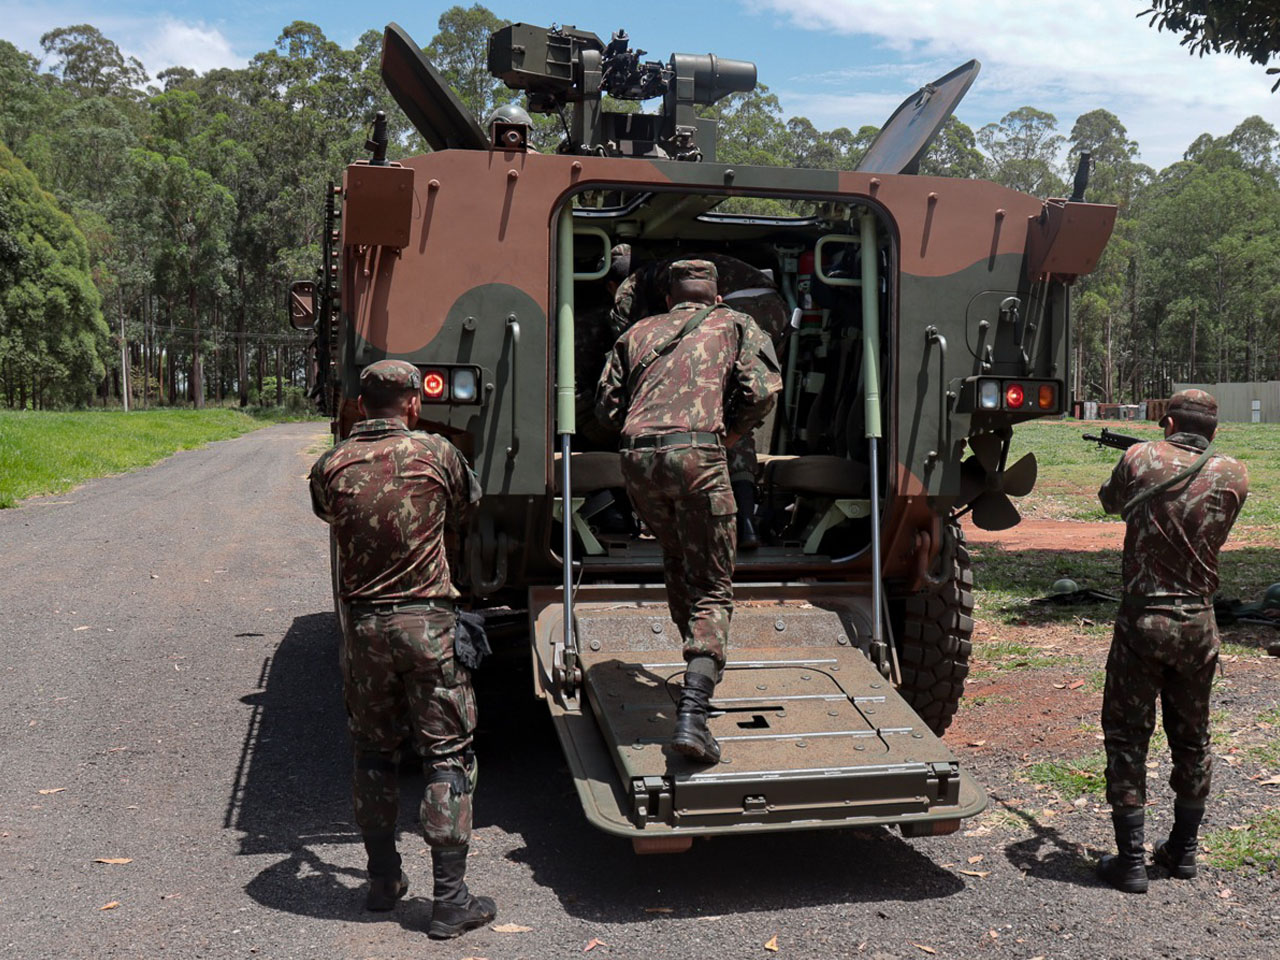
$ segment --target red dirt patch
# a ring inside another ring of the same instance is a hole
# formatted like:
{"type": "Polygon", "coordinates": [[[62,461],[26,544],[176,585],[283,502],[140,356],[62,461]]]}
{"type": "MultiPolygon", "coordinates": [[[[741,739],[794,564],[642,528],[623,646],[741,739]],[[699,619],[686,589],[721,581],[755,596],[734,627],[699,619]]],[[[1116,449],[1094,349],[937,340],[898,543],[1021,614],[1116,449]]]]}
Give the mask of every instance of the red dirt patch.
{"type": "MultiPolygon", "coordinates": [[[[1001,531],[988,531],[977,528],[967,515],[960,520],[967,542],[983,544],[997,544],[1007,550],[1041,549],[1055,551],[1085,551],[1122,550],[1125,528],[1122,522],[1024,518],[1012,529],[1001,531]]],[[[1233,535],[1223,547],[1227,550],[1260,545],[1243,536],[1233,535]]]]}

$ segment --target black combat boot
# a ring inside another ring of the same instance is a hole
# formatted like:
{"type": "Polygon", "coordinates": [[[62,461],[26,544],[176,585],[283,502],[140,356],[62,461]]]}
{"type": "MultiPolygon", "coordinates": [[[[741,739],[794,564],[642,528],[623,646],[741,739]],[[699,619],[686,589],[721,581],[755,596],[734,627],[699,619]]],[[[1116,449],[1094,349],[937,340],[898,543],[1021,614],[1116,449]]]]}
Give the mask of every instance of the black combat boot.
{"type": "Polygon", "coordinates": [[[739,550],[755,550],[762,544],[754,522],[756,489],[753,481],[735,481],[731,485],[737,508],[737,546],[739,550]]]}
{"type": "Polygon", "coordinates": [[[1196,854],[1198,843],[1198,830],[1204,815],[1203,805],[1189,806],[1175,803],[1175,820],[1168,839],[1156,847],[1153,857],[1154,861],[1168,870],[1171,877],[1178,879],[1191,879],[1197,876],[1196,854]]]}
{"type": "Polygon", "coordinates": [[[468,847],[464,845],[455,847],[437,847],[432,850],[434,882],[434,897],[432,919],[427,933],[431,939],[449,939],[457,937],[469,930],[483,926],[496,917],[496,905],[492,898],[471,896],[465,881],[468,847]]]}
{"type": "Polygon", "coordinates": [[[1113,810],[1112,815],[1118,850],[1117,855],[1104,855],[1099,862],[1097,870],[1099,877],[1118,890],[1134,893],[1146,893],[1148,888],[1148,880],[1145,863],[1144,840],[1145,811],[1141,808],[1118,808],[1113,810]]]}
{"type": "Polygon", "coordinates": [[[367,910],[381,912],[393,909],[397,900],[405,896],[409,887],[408,879],[401,869],[401,858],[396,849],[394,833],[381,834],[369,834],[364,836],[364,844],[368,855],[367,868],[370,880],[365,906],[367,910]]]}
{"type": "Polygon", "coordinates": [[[686,672],[681,696],[677,710],[677,721],[671,744],[676,751],[699,762],[710,763],[719,763],[721,753],[719,745],[708,729],[707,720],[710,707],[710,699],[716,684],[712,678],[697,672],[686,672]]]}

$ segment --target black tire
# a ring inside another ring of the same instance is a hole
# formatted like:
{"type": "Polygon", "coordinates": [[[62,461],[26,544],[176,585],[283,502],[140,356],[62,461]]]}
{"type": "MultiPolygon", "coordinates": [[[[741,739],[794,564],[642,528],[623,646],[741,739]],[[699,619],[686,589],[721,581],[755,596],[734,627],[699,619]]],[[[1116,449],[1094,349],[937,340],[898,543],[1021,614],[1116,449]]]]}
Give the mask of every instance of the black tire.
{"type": "Polygon", "coordinates": [[[927,591],[899,598],[894,604],[894,624],[902,677],[899,693],[935,734],[941,736],[951,723],[964,691],[972,647],[973,617],[973,579],[970,556],[959,524],[950,520],[945,527],[945,535],[950,541],[940,557],[946,568],[936,572],[941,584],[927,591]]]}

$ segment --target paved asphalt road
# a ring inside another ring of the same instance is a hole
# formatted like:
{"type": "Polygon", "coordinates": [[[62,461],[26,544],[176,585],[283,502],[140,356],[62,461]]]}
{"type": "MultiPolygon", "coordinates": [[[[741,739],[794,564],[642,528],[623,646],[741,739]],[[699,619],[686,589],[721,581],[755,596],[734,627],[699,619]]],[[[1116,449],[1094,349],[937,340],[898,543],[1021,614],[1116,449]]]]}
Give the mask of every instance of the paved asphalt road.
{"type": "Polygon", "coordinates": [[[1000,837],[905,841],[886,829],[710,841],[681,856],[636,858],[628,845],[585,824],[542,707],[530,697],[526,661],[515,647],[482,680],[478,820],[470,876],[474,890],[497,897],[500,920],[530,929],[506,934],[485,929],[448,945],[427,941],[429,866],[413,827],[417,803],[404,804],[402,846],[415,888],[394,915],[362,913],[363,853],[350,821],[347,742],[339,696],[335,625],[329,602],[326,529],[309,512],[303,479],[324,427],[307,424],[274,427],[0,513],[0,619],[6,654],[0,677],[0,958],[351,958],[580,956],[594,938],[593,957],[1166,957],[1275,955],[1265,886],[1239,884],[1256,906],[1232,913],[1204,883],[1157,882],[1148,898],[1122,897],[1093,883],[1069,842],[1051,829],[1000,837]],[[984,877],[959,875],[968,857],[985,850],[984,877]]]}

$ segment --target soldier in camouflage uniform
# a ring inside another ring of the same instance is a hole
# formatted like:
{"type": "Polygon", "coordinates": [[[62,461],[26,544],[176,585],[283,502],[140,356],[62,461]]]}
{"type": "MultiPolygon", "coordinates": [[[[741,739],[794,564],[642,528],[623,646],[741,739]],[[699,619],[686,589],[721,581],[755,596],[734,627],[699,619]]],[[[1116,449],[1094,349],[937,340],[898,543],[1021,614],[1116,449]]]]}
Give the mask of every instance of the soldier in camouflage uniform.
{"type": "Polygon", "coordinates": [[[1247,496],[1247,473],[1239,461],[1206,451],[1217,427],[1217,404],[1212,396],[1198,389],[1175,393],[1162,420],[1166,439],[1130,446],[1098,494],[1106,512],[1121,514],[1126,523],[1123,566],[1124,592],[1107,665],[1102,717],[1107,758],[1106,779],[1119,853],[1101,858],[1099,873],[1111,885],[1129,892],[1145,892],[1148,885],[1143,847],[1147,751],[1155,723],[1155,701],[1159,696],[1173,764],[1170,783],[1175,793],[1174,825],[1168,840],[1156,849],[1155,860],[1178,878],[1194,877],[1198,831],[1210,786],[1209,707],[1212,679],[1218,655],[1218,637],[1212,602],[1218,587],[1218,554],[1247,496]]]}
{"type": "MultiPolygon", "coordinates": [[[[712,252],[698,257],[715,265],[717,273],[717,291],[725,303],[754,319],[762,331],[771,338],[776,352],[780,350],[789,328],[788,311],[771,275],[737,258],[712,252]]],[[[617,289],[610,318],[612,333],[615,339],[639,320],[654,313],[665,300],[672,260],[651,261],[626,278],[617,289]]],[[[731,486],[737,506],[737,526],[738,548],[748,550],[758,548],[760,541],[754,523],[757,464],[756,438],[753,432],[747,432],[728,449],[728,465],[731,486]]]]}
{"type": "Polygon", "coordinates": [[[365,905],[371,910],[390,910],[409,888],[395,841],[399,805],[398,772],[406,712],[424,760],[428,780],[420,812],[422,830],[433,854],[434,904],[429,936],[446,939],[488,922],[496,913],[492,899],[471,896],[464,881],[477,769],[472,747],[477,707],[468,669],[455,658],[455,598],[445,546],[445,528],[460,526],[481,490],[458,450],[442,437],[408,430],[420,413],[422,382],[419,369],[403,361],[383,359],[361,372],[361,419],[347,438],[320,457],[309,476],[315,514],[331,525],[340,563],[340,600],[350,605],[349,629],[343,639],[344,694],[354,749],[353,787],[355,815],[367,849],[370,884],[365,905]]]}
{"type": "Polygon", "coordinates": [[[724,448],[754,428],[767,414],[782,383],[771,342],[749,316],[719,305],[714,264],[696,260],[672,263],[668,312],[648,318],[629,329],[614,347],[598,389],[598,409],[602,419],[620,426],[623,438],[622,471],[633,506],[662,546],[668,603],[672,619],[681,632],[687,666],[672,745],[678,751],[702,762],[717,762],[720,748],[706,726],[711,694],[723,669],[732,604],[732,578],[735,548],[735,509],[724,448]]]}

